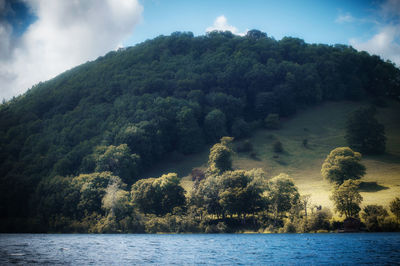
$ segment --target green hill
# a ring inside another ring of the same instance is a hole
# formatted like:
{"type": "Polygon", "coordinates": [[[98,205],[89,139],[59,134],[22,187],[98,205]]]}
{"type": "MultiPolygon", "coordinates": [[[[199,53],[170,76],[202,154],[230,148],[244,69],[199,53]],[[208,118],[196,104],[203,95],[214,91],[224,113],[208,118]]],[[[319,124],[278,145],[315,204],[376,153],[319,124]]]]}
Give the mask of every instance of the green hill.
{"type": "MultiPolygon", "coordinates": [[[[281,173],[287,173],[294,179],[302,194],[311,194],[312,204],[333,208],[332,202],[329,198],[332,188],[332,184],[322,178],[321,171],[322,164],[329,152],[336,147],[347,146],[345,139],[345,122],[350,113],[362,106],[369,105],[364,102],[329,102],[316,107],[309,108],[302,111],[297,115],[282,122],[282,128],[278,130],[270,130],[260,129],[254,132],[253,136],[248,139],[252,144],[257,157],[253,158],[247,153],[237,152],[233,163],[235,169],[243,169],[262,168],[271,178],[281,173]],[[273,143],[278,139],[282,142],[285,151],[277,158],[273,157],[277,155],[273,150],[273,143]],[[308,140],[307,148],[303,146],[304,138],[308,140]]],[[[367,174],[361,179],[363,183],[362,187],[363,205],[374,204],[381,204],[387,206],[394,197],[400,195],[400,119],[398,115],[400,111],[400,103],[396,101],[390,101],[388,107],[379,108],[378,117],[380,122],[384,124],[386,130],[387,144],[387,152],[382,155],[363,155],[362,163],[367,167],[367,174]]],[[[198,154],[185,157],[168,159],[158,164],[151,170],[145,173],[149,176],[158,176],[166,172],[175,172],[183,177],[181,182],[186,191],[191,191],[193,184],[190,175],[192,168],[206,168],[208,157],[208,150],[198,154]]],[[[235,141],[235,147],[240,146],[243,141],[235,141]]]]}
{"type": "MultiPolygon", "coordinates": [[[[317,127],[317,122],[306,122],[312,108],[323,108],[326,101],[349,101],[339,112],[351,111],[361,102],[370,101],[378,103],[385,99],[397,99],[400,94],[400,70],[391,63],[344,45],[307,44],[301,39],[286,37],[278,41],[257,30],[251,30],[245,37],[236,36],[229,32],[212,32],[204,36],[195,37],[189,32],[161,36],[129,48],[113,51],[95,60],[76,67],[50,80],[36,85],[27,92],[0,106],[0,220],[8,222],[16,220],[24,222],[15,225],[18,231],[28,219],[45,219],[44,224],[59,216],[80,219],[91,217],[88,213],[105,215],[99,201],[89,211],[75,201],[66,207],[63,196],[84,197],[83,191],[68,191],[73,183],[79,187],[89,180],[103,180],[107,176],[99,173],[109,172],[129,187],[138,180],[148,176],[147,172],[158,162],[168,157],[178,158],[183,156],[204,162],[197,153],[205,150],[224,136],[229,135],[239,139],[249,137],[269,114],[276,114],[286,121],[281,131],[271,132],[258,131],[252,136],[258,160],[249,159],[241,155],[235,164],[246,167],[261,166],[271,173],[286,172],[296,177],[301,188],[305,187],[301,180],[320,180],[316,173],[323,157],[329,149],[343,143],[342,132],[343,116],[332,116],[333,122],[325,127],[317,127]],[[285,153],[271,161],[270,143],[277,137],[283,142],[285,153]],[[301,141],[308,137],[310,150],[302,150],[301,141]],[[310,169],[303,167],[310,162],[310,169]]],[[[388,165],[397,159],[388,155],[386,160],[388,165]]],[[[104,190],[95,197],[104,195],[104,190]]]]}

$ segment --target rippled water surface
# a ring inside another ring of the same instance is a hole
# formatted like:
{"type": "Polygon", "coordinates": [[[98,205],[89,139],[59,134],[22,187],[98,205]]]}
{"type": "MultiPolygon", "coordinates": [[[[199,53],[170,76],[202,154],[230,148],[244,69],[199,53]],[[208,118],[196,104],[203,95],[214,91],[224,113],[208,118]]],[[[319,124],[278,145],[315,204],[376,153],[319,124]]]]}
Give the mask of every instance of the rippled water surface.
{"type": "Polygon", "coordinates": [[[400,264],[400,234],[303,234],[233,235],[228,234],[220,235],[136,235],[132,234],[112,235],[54,234],[1,234],[0,239],[0,265],[9,264],[63,264],[82,265],[91,264],[96,265],[163,264],[223,264],[227,265],[236,264],[352,264],[400,264]]]}

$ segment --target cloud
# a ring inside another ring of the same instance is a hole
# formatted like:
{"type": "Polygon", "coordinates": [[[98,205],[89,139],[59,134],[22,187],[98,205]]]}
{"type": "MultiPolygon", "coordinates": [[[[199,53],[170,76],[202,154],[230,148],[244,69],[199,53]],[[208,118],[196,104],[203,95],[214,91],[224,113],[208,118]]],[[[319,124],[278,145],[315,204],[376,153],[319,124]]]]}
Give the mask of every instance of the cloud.
{"type": "MultiPolygon", "coordinates": [[[[376,17],[374,21],[376,32],[371,38],[365,41],[362,41],[357,38],[350,39],[349,42],[355,49],[362,51],[366,51],[371,54],[380,55],[383,59],[392,61],[400,68],[400,1],[396,0],[387,0],[383,2],[378,7],[375,15],[376,17]]],[[[372,21],[364,20],[365,21],[371,22],[372,21]]]]}
{"type": "Polygon", "coordinates": [[[233,26],[228,24],[227,18],[223,15],[222,15],[218,17],[217,17],[213,25],[207,28],[206,27],[206,32],[217,31],[229,31],[236,35],[244,36],[245,35],[247,31],[243,33],[240,33],[237,28],[233,26]]]}
{"type": "Polygon", "coordinates": [[[335,22],[340,24],[345,23],[350,23],[354,21],[355,20],[353,16],[349,13],[345,13],[347,14],[341,14],[336,18],[335,22]]]}
{"type": "Polygon", "coordinates": [[[380,30],[380,32],[375,35],[370,39],[364,42],[360,41],[356,39],[350,39],[350,44],[356,49],[362,51],[366,51],[372,54],[379,55],[385,59],[388,59],[400,66],[400,45],[397,41],[400,36],[400,28],[396,26],[386,26],[380,30]]]}
{"type": "Polygon", "coordinates": [[[398,22],[396,23],[400,23],[400,1],[396,0],[388,0],[384,2],[383,2],[380,7],[380,13],[383,18],[387,20],[392,20],[398,22]]]}
{"type": "MultiPolygon", "coordinates": [[[[63,1],[31,0],[26,0],[26,3],[37,18],[17,40],[13,40],[12,33],[12,25],[6,22],[0,23],[0,98],[8,98],[22,93],[35,84],[49,79],[68,69],[104,54],[109,51],[117,48],[120,43],[132,33],[135,27],[140,21],[143,8],[137,0],[85,0],[63,1]]],[[[0,0],[0,10],[2,5],[5,0],[0,0]]]]}

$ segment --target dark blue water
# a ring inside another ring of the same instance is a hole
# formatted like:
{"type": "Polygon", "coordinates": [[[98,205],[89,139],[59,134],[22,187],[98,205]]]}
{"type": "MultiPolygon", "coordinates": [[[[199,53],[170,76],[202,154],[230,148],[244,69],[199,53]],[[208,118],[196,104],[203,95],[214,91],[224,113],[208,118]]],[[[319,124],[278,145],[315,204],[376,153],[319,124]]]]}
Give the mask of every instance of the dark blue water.
{"type": "Polygon", "coordinates": [[[61,234],[57,235],[41,234],[6,234],[0,235],[0,265],[9,264],[38,264],[103,265],[155,264],[159,265],[172,264],[222,264],[226,265],[239,264],[251,265],[272,264],[400,264],[400,234],[391,234],[304,234],[232,235],[228,234],[220,235],[134,235],[130,234],[116,235],[103,235],[61,234]]]}

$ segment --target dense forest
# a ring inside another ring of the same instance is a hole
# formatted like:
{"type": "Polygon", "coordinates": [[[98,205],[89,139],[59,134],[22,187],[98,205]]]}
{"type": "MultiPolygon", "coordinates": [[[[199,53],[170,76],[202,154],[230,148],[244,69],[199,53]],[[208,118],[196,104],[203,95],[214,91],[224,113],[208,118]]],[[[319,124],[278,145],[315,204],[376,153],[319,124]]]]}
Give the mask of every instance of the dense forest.
{"type": "MultiPolygon", "coordinates": [[[[177,186],[179,178],[171,173],[156,179],[142,179],[140,174],[169,153],[191,154],[203,150],[206,144],[215,144],[224,136],[232,136],[237,139],[244,138],[260,125],[269,124],[277,117],[287,117],[295,114],[297,110],[326,101],[351,100],[369,100],[378,105],[383,97],[400,98],[400,70],[391,63],[344,45],[307,44],[301,39],[286,37],[278,41],[257,30],[252,30],[242,37],[226,32],[211,32],[204,36],[195,37],[189,32],[179,32],[149,40],[135,46],[114,51],[70,70],[49,81],[37,84],[24,94],[2,104],[0,108],[0,207],[1,231],[60,231],[64,230],[101,232],[111,217],[121,217],[115,230],[139,232],[152,227],[137,221],[147,221],[141,216],[151,217],[150,224],[167,215],[181,214],[186,218],[190,206],[198,206],[197,210],[203,210],[205,205],[197,200],[195,195],[185,198],[183,189],[177,186]],[[152,203],[142,193],[143,189],[156,195],[152,203]]],[[[234,172],[220,173],[222,187],[236,178],[240,184],[244,182],[257,191],[247,191],[256,195],[277,184],[272,183],[265,187],[257,184],[262,172],[234,172]]],[[[229,210],[230,195],[226,194],[226,213],[205,208],[205,213],[219,217],[228,213],[245,218],[241,209],[229,210]]],[[[254,214],[261,206],[262,198],[254,195],[254,214]]],[[[275,224],[282,213],[276,211],[271,213],[275,224]]],[[[299,201],[301,196],[293,192],[293,201],[299,201]]],[[[202,217],[204,212],[192,211],[193,215],[202,217]]],[[[216,224],[211,231],[222,229],[216,224]]],[[[282,179],[290,183],[290,179],[282,179]]]]}

